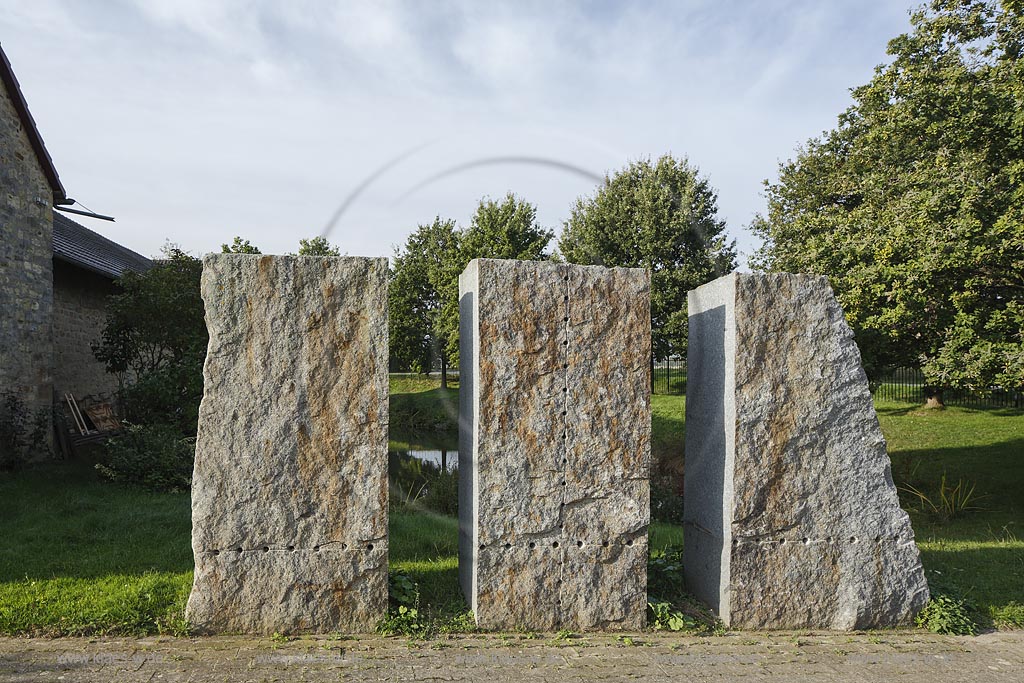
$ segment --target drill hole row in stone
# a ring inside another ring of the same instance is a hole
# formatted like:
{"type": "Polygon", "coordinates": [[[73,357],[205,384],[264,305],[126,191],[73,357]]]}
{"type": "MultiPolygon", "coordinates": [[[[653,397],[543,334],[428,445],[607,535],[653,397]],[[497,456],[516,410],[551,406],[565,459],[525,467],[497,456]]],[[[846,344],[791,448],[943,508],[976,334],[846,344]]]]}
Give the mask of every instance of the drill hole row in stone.
{"type": "MultiPolygon", "coordinates": [[[[214,555],[218,555],[223,552],[226,553],[230,552],[238,554],[245,552],[252,552],[269,553],[272,549],[270,546],[262,546],[261,548],[255,549],[245,549],[241,547],[226,549],[216,549],[209,551],[214,555]]],[[[287,552],[295,552],[303,549],[290,545],[284,548],[272,548],[275,550],[283,550],[287,552]]],[[[317,545],[312,548],[312,552],[318,552],[325,546],[317,545]]],[[[367,544],[364,548],[368,551],[374,550],[375,544],[367,544]]],[[[342,543],[340,548],[345,551],[349,548],[348,544],[342,543]]]]}
{"type": "MultiPolygon", "coordinates": [[[[830,536],[823,539],[812,539],[808,537],[803,537],[799,539],[788,539],[784,538],[778,539],[747,540],[743,539],[733,539],[733,545],[751,545],[755,544],[760,545],[786,545],[787,543],[809,545],[812,543],[833,543],[838,542],[834,537],[830,536]]],[[[897,536],[890,537],[880,536],[875,536],[873,540],[875,543],[879,543],[888,541],[899,542],[900,538],[897,536]]],[[[845,541],[851,544],[855,544],[863,540],[867,540],[855,536],[851,536],[845,541]]]]}
{"type": "MultiPolygon", "coordinates": [[[[507,551],[513,547],[512,543],[507,542],[500,546],[507,551]]],[[[577,548],[582,548],[587,544],[581,540],[577,540],[575,544],[577,548]]],[[[534,549],[538,546],[538,542],[528,542],[528,549],[534,549]]],[[[606,548],[610,546],[612,542],[605,540],[600,543],[600,546],[606,548]]],[[[557,548],[561,545],[559,541],[554,541],[550,544],[552,548],[557,548]]],[[[632,539],[631,539],[622,544],[628,547],[632,547],[634,543],[632,539]]],[[[483,550],[487,549],[487,544],[480,544],[478,549],[483,550]]],[[[496,544],[491,547],[497,547],[497,544],[496,544]]]]}

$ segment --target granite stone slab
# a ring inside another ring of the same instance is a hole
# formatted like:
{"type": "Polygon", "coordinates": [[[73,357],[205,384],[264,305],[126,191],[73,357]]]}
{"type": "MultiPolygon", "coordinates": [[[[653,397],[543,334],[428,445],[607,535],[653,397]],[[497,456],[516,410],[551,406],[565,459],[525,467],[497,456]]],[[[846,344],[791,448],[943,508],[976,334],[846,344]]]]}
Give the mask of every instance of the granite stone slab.
{"type": "Polygon", "coordinates": [[[259,634],[372,630],[387,608],[387,448],[388,402],[387,260],[380,258],[336,258],[218,254],[204,258],[202,289],[210,338],[205,367],[192,492],[193,548],[197,569],[185,616],[198,632],[238,632],[259,634]]]}
{"type": "Polygon", "coordinates": [[[460,580],[480,626],[488,628],[573,629],[636,629],[645,625],[650,448],[650,340],[649,277],[646,271],[535,262],[481,259],[471,262],[460,278],[460,580]]]}
{"type": "Polygon", "coordinates": [[[825,277],[783,274],[731,274],[690,292],[684,507],[685,545],[684,568],[688,590],[710,605],[727,625],[738,628],[823,628],[841,630],[876,628],[907,624],[927,602],[929,593],[908,515],[900,508],[886,449],[853,335],[825,277]]]}

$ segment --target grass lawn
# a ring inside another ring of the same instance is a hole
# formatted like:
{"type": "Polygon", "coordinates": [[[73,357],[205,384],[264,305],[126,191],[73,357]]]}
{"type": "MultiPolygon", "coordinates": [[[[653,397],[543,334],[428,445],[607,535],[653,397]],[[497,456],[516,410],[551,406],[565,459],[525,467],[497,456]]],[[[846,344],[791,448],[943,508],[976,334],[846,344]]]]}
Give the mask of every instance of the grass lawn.
{"type": "MultiPolygon", "coordinates": [[[[48,463],[13,475],[0,473],[0,517],[4,522],[0,553],[0,634],[184,633],[183,607],[191,586],[189,495],[138,492],[98,480],[91,469],[80,463],[48,463]]],[[[1024,472],[1024,413],[954,409],[924,413],[907,404],[878,404],[879,416],[892,454],[896,484],[909,483],[932,495],[945,472],[949,483],[964,478],[976,484],[983,508],[947,522],[912,508],[911,514],[932,587],[968,597],[984,620],[1002,628],[1024,627],[1024,472]]],[[[457,578],[457,520],[399,505],[391,514],[391,568],[408,573],[419,584],[421,609],[428,617],[458,627],[467,624],[457,578]]],[[[451,406],[457,405],[457,389],[439,390],[436,381],[392,378],[392,413],[441,428],[402,434],[405,423],[394,428],[395,447],[426,446],[451,437],[451,406]]],[[[685,398],[657,395],[652,399],[654,452],[664,459],[682,451],[685,398]]],[[[657,550],[681,543],[681,528],[655,523],[651,529],[651,549],[657,550]]]]}
{"type": "Polygon", "coordinates": [[[1020,411],[949,408],[942,411],[925,411],[912,404],[879,403],[876,407],[893,463],[893,477],[898,486],[912,485],[938,502],[942,476],[950,487],[961,480],[975,487],[978,509],[949,520],[921,510],[921,502],[901,491],[902,504],[909,510],[932,591],[947,591],[963,596],[979,611],[982,623],[989,622],[999,627],[1024,628],[1024,415],[1020,411]]]}
{"type": "Polygon", "coordinates": [[[14,475],[0,474],[0,520],[4,520],[0,548],[0,633],[47,633],[54,634],[183,632],[183,607],[191,587],[190,504],[189,494],[157,494],[135,491],[100,481],[92,469],[81,463],[58,462],[34,468],[14,475]]]}

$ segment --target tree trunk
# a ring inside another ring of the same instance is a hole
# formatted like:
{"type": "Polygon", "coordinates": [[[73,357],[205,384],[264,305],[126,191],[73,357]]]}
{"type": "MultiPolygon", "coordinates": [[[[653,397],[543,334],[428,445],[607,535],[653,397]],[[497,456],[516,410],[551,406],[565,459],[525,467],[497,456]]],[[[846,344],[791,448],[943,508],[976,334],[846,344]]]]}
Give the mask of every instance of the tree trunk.
{"type": "Polygon", "coordinates": [[[441,389],[448,389],[447,374],[447,359],[446,355],[443,351],[440,355],[441,365],[441,389]]]}
{"type": "Polygon", "coordinates": [[[927,409],[944,409],[945,405],[943,401],[943,389],[939,387],[925,386],[924,391],[926,399],[924,407],[927,409]]]}

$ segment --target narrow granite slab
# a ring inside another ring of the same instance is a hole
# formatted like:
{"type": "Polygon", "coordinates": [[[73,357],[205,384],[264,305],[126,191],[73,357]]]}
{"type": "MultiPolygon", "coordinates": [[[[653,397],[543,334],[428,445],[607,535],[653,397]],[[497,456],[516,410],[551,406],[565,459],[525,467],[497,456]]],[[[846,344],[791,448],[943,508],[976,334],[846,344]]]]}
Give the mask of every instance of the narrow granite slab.
{"type": "Polygon", "coordinates": [[[332,258],[217,254],[205,257],[202,284],[209,335],[192,490],[193,548],[197,568],[185,616],[197,632],[238,632],[259,634],[372,630],[387,608],[387,437],[388,413],[387,260],[382,258],[332,258]]]}
{"type": "Polygon", "coordinates": [[[636,629],[645,625],[647,530],[649,519],[650,411],[650,345],[649,276],[645,270],[589,267],[550,263],[482,259],[471,262],[460,278],[460,581],[479,625],[486,628],[573,629],[636,629]]]}
{"type": "Polygon", "coordinates": [[[685,493],[685,570],[688,589],[711,606],[728,626],[743,628],[822,628],[843,630],[905,625],[928,602],[928,589],[908,516],[900,509],[889,460],[853,335],[825,277],[782,274],[731,274],[690,292],[685,493]]]}

